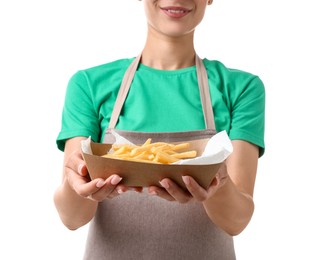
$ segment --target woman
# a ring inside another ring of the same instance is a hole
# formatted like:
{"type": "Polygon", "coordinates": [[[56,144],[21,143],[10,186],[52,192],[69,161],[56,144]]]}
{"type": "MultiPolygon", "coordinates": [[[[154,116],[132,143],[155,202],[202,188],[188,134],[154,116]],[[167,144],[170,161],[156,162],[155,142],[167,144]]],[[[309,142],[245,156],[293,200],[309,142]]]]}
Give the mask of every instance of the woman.
{"type": "Polygon", "coordinates": [[[254,211],[253,193],[257,169],[258,158],[264,153],[264,120],[265,92],[261,80],[256,76],[246,72],[226,68],[223,64],[214,60],[200,60],[194,49],[194,31],[204,17],[207,6],[212,4],[212,0],[143,0],[148,26],[146,42],[141,54],[135,59],[122,59],[78,72],[71,79],[67,89],[62,121],[62,128],[57,139],[58,148],[64,151],[64,164],[63,179],[54,196],[55,204],[62,221],[69,229],[74,230],[91,222],[84,259],[235,259],[233,236],[240,234],[248,224],[254,211]],[[226,130],[232,142],[233,152],[216,174],[209,188],[205,191],[190,175],[182,178],[188,190],[183,190],[170,179],[160,180],[161,187],[134,188],[123,185],[120,176],[114,175],[105,180],[99,179],[89,180],[87,170],[80,151],[80,142],[90,136],[94,142],[107,142],[111,129],[150,134],[157,132],[171,133],[176,132],[193,132],[198,136],[226,130]],[[127,89],[123,100],[118,95],[119,89],[127,89]],[[130,78],[128,86],[124,86],[123,76],[130,78]],[[201,89],[205,90],[206,94],[203,99],[201,89]]]}

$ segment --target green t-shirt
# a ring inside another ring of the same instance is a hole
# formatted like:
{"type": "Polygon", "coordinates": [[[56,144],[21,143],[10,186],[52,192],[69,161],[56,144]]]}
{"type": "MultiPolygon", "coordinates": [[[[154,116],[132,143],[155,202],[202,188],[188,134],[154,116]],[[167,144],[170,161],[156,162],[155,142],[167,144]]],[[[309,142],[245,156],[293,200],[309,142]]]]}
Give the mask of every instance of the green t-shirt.
{"type": "MultiPolygon", "coordinates": [[[[205,129],[205,126],[195,66],[176,70],[167,71],[154,69],[140,64],[138,68],[116,126],[117,129],[147,132],[173,132],[205,129]]],[[[94,142],[102,142],[108,124],[124,73],[134,58],[119,60],[77,72],[72,76],[68,84],[62,116],[62,127],[57,139],[58,149],[63,150],[66,139],[78,136],[91,137],[94,142]]],[[[265,91],[262,81],[256,76],[243,71],[227,68],[219,61],[203,59],[203,62],[207,70],[211,97],[217,131],[226,130],[231,140],[238,139],[248,141],[260,147],[260,156],[264,153],[265,91]]]]}

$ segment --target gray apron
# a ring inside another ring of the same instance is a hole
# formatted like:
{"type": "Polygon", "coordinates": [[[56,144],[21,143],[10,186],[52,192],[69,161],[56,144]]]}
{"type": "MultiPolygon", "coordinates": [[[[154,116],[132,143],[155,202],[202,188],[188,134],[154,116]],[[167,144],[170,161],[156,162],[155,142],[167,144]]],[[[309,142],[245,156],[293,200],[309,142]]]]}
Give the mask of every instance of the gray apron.
{"type": "MultiPolygon", "coordinates": [[[[197,202],[185,204],[174,202],[169,202],[156,196],[147,195],[146,191],[139,193],[129,191],[115,198],[100,202],[95,216],[90,224],[84,257],[84,260],[133,260],[191,260],[207,260],[211,259],[226,260],[235,260],[233,238],[212,223],[205,211],[202,204],[197,202]]],[[[150,138],[154,141],[160,141],[173,142],[206,138],[216,135],[213,111],[210,96],[206,69],[201,59],[196,54],[196,67],[206,130],[201,130],[178,132],[135,132],[115,129],[123,105],[125,101],[132,81],[142,55],[138,55],[130,65],[125,74],[115,103],[110,122],[105,134],[104,143],[114,143],[114,137],[111,133],[112,130],[134,143],[140,144],[150,138]]]]}

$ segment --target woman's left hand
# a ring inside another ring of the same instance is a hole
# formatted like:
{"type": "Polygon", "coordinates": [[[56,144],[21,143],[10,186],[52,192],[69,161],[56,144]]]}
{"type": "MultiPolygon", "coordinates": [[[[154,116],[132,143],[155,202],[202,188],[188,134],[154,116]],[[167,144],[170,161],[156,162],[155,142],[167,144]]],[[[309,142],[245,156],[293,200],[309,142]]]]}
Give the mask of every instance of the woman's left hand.
{"type": "Polygon", "coordinates": [[[183,176],[183,182],[185,183],[187,190],[185,190],[169,178],[166,178],[160,181],[162,187],[152,186],[148,187],[148,193],[152,195],[156,195],[169,201],[176,201],[182,203],[187,203],[191,201],[198,201],[202,202],[211,197],[224,185],[228,177],[227,169],[225,163],[222,164],[211,183],[209,187],[205,189],[198,184],[191,176],[183,176]]]}

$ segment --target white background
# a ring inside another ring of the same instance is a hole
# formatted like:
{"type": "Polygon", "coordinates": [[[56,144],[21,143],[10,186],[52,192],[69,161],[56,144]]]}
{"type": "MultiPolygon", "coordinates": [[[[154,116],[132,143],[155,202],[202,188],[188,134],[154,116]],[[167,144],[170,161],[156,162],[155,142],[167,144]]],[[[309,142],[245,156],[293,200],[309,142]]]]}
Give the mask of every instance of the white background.
{"type": "MultiPolygon", "coordinates": [[[[145,38],[146,29],[142,3],[135,0],[104,0],[89,1],[81,0],[57,1],[41,0],[0,0],[0,45],[1,129],[0,236],[1,240],[0,259],[82,259],[87,227],[74,231],[69,231],[62,225],[54,208],[52,198],[55,188],[59,185],[62,165],[62,153],[56,149],[55,139],[60,129],[60,119],[66,85],[71,75],[78,70],[111,61],[115,59],[135,56],[141,51],[145,38]]],[[[259,75],[265,84],[267,95],[266,126],[266,154],[260,159],[255,194],[256,211],[250,224],[244,232],[235,238],[237,258],[243,260],[323,259],[322,242],[322,200],[323,196],[322,181],[322,94],[323,45],[322,34],[323,15],[320,0],[270,0],[215,0],[212,6],[208,7],[205,19],[196,32],[196,49],[200,56],[219,60],[229,67],[238,68],[259,75]]]]}

